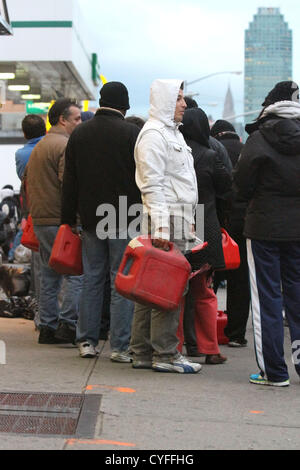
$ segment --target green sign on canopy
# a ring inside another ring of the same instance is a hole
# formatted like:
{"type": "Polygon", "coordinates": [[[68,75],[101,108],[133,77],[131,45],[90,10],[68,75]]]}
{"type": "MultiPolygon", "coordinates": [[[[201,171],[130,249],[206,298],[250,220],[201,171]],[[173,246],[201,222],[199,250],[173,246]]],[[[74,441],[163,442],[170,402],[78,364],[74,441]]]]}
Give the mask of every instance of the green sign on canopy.
{"type": "Polygon", "coordinates": [[[33,102],[26,102],[26,113],[29,114],[48,114],[49,108],[51,103],[33,102]]]}

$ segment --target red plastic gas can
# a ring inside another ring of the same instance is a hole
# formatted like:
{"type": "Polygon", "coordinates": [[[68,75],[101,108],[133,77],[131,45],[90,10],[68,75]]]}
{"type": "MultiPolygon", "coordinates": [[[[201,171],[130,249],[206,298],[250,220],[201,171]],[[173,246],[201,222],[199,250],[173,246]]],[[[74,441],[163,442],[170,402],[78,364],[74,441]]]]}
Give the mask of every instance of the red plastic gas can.
{"type": "Polygon", "coordinates": [[[217,332],[218,344],[223,345],[228,344],[229,340],[225,334],[224,332],[224,328],[226,327],[228,320],[226,313],[223,311],[218,311],[217,320],[217,332]]]}
{"type": "Polygon", "coordinates": [[[30,214],[29,214],[27,218],[27,220],[23,228],[23,232],[21,240],[21,244],[27,248],[34,251],[38,252],[39,250],[39,241],[36,236],[34,232],[34,230],[32,218],[30,214]]]}
{"type": "Polygon", "coordinates": [[[230,237],[226,230],[222,228],[221,230],[222,236],[222,244],[225,263],[225,269],[227,270],[231,270],[239,268],[240,264],[240,256],[239,247],[237,243],[230,237]]]}
{"type": "Polygon", "coordinates": [[[70,225],[62,225],[59,229],[53,246],[49,262],[49,266],[59,273],[67,275],[74,275],[74,276],[83,274],[82,257],[82,246],[80,237],[72,232],[70,225]]]}
{"type": "Polygon", "coordinates": [[[179,307],[191,270],[190,264],[173,243],[170,242],[170,248],[169,252],[153,247],[151,238],[147,236],[141,236],[132,240],[129,244],[126,249],[116,277],[115,284],[116,290],[123,296],[129,299],[148,306],[162,310],[169,311],[175,310],[179,307]]]}

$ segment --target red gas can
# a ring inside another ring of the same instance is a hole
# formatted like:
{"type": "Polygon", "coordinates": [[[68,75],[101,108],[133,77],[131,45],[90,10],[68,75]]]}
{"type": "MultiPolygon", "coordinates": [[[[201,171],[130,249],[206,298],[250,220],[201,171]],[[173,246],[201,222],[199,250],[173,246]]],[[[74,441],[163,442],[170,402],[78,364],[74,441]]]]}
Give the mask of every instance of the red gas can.
{"type": "Polygon", "coordinates": [[[217,332],[218,344],[223,345],[228,344],[229,340],[227,337],[224,332],[224,328],[226,327],[228,320],[226,313],[222,311],[218,311],[217,322],[217,332]]]}
{"type": "Polygon", "coordinates": [[[38,252],[39,250],[39,241],[36,236],[34,232],[34,230],[32,218],[30,214],[29,214],[26,222],[23,228],[23,232],[21,240],[21,244],[27,248],[34,251],[38,252]]]}
{"type": "Polygon", "coordinates": [[[132,240],[129,244],[126,249],[116,277],[115,284],[116,290],[123,296],[129,299],[148,306],[162,310],[169,311],[175,310],[179,307],[191,270],[191,265],[171,241],[169,252],[153,247],[151,238],[147,236],[141,236],[132,240]]]}
{"type": "Polygon", "coordinates": [[[59,273],[67,275],[80,275],[83,273],[82,260],[82,251],[81,240],[79,236],[73,233],[69,225],[62,225],[59,229],[53,246],[51,256],[49,262],[49,266],[59,273]]]}
{"type": "Polygon", "coordinates": [[[230,270],[239,268],[240,264],[240,258],[239,247],[237,243],[230,237],[226,230],[222,228],[221,230],[222,234],[222,244],[225,263],[225,268],[226,270],[230,270]]]}

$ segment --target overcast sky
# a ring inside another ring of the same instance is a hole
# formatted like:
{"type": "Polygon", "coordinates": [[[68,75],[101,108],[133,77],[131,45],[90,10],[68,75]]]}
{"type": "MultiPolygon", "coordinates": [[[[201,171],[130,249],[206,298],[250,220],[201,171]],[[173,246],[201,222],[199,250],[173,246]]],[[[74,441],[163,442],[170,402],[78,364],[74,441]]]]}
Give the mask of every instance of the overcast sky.
{"type": "MultiPolygon", "coordinates": [[[[131,101],[131,109],[129,114],[145,114],[149,106],[149,88],[154,78],[181,78],[190,81],[215,72],[244,71],[244,33],[256,12],[258,7],[279,7],[293,32],[294,48],[294,80],[300,82],[300,53],[299,49],[300,39],[300,0],[252,0],[246,3],[239,0],[215,0],[210,2],[206,0],[107,0],[103,2],[98,0],[79,0],[83,8],[83,13],[87,20],[89,29],[93,32],[94,49],[98,51],[102,73],[110,80],[123,81],[129,89],[131,101]]],[[[221,118],[227,86],[230,82],[234,97],[236,114],[243,113],[243,75],[239,76],[224,74],[200,82],[190,87],[189,92],[200,93],[196,98],[200,106],[216,119],[221,118]]]]}

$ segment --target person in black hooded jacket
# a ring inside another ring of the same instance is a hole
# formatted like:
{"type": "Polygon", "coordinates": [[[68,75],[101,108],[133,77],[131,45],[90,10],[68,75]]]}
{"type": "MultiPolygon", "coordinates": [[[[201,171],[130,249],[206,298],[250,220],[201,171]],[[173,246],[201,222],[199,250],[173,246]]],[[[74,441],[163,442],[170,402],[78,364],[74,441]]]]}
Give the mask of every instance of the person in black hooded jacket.
{"type": "MultiPolygon", "coordinates": [[[[230,191],[232,182],[231,171],[226,168],[216,151],[212,150],[210,144],[210,128],[206,114],[199,108],[185,110],[181,131],[187,143],[191,147],[194,160],[194,165],[197,178],[199,199],[198,203],[204,205],[204,240],[208,242],[208,247],[197,255],[196,263],[199,267],[207,263],[211,266],[212,270],[225,267],[222,245],[221,231],[216,210],[216,195],[221,195],[230,191]]],[[[206,354],[206,364],[220,364],[227,359],[220,354],[216,334],[217,308],[217,299],[211,287],[211,273],[195,277],[191,283],[191,295],[194,301],[189,308],[189,301],[185,313],[185,317],[193,318],[195,312],[195,326],[198,351],[206,354]]]]}
{"type": "Polygon", "coordinates": [[[284,306],[290,330],[295,370],[300,376],[300,368],[298,356],[300,339],[300,182],[300,110],[298,86],[293,82],[279,82],[269,94],[263,104],[264,107],[257,121],[245,128],[250,135],[243,150],[235,171],[234,182],[240,195],[249,201],[245,223],[244,234],[247,239],[248,260],[251,286],[251,298],[256,356],[260,373],[250,375],[250,382],[263,385],[284,386],[290,385],[288,370],[284,357],[284,334],[282,310],[284,306]]]}
{"type": "MultiPolygon", "coordinates": [[[[238,269],[225,271],[227,283],[227,291],[226,310],[228,321],[224,332],[229,339],[228,347],[244,347],[248,344],[245,338],[247,324],[249,316],[250,298],[249,273],[247,259],[246,239],[243,235],[244,223],[247,206],[247,201],[242,198],[237,198],[233,192],[232,196],[226,201],[219,200],[218,214],[222,213],[221,222],[230,235],[239,246],[240,256],[240,265],[238,269]]],[[[232,124],[225,120],[217,120],[211,129],[211,135],[221,142],[226,148],[232,163],[233,168],[235,168],[244,145],[241,141],[232,124]]],[[[220,278],[224,277],[224,272],[216,273],[220,278]]],[[[218,285],[217,284],[215,275],[214,286],[218,285]]]]}

